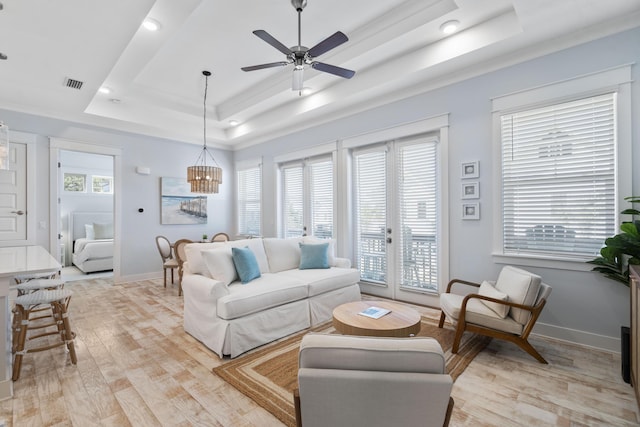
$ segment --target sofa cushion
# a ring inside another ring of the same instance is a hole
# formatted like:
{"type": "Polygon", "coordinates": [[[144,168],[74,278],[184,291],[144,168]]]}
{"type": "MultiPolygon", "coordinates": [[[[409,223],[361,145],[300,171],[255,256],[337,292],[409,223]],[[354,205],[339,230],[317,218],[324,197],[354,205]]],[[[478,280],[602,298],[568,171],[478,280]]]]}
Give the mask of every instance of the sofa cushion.
{"type": "MultiPolygon", "coordinates": [[[[508,295],[497,290],[494,287],[490,282],[484,281],[481,285],[478,292],[479,295],[485,296],[504,301],[508,301],[508,295]]],[[[490,301],[484,300],[480,300],[481,302],[493,311],[501,318],[505,318],[508,313],[510,308],[509,306],[490,301]]]]}
{"type": "Polygon", "coordinates": [[[228,320],[245,316],[250,314],[259,312],[291,302],[306,299],[308,295],[307,285],[293,278],[283,277],[279,274],[273,274],[267,273],[245,285],[241,285],[236,283],[229,286],[230,294],[222,297],[217,302],[217,313],[220,318],[228,320]]]}
{"type": "MultiPolygon", "coordinates": [[[[495,289],[508,295],[510,302],[526,305],[534,305],[540,288],[541,277],[525,270],[510,266],[505,266],[501,271],[495,285],[495,289]]],[[[509,315],[517,322],[523,325],[529,320],[530,312],[521,309],[511,308],[509,315]]]]}
{"type": "Polygon", "coordinates": [[[225,242],[215,242],[213,243],[190,243],[185,245],[185,254],[188,264],[190,273],[195,274],[199,274],[209,278],[212,278],[204,262],[201,251],[223,247],[229,243],[225,242]]]}
{"type": "Polygon", "coordinates": [[[232,256],[232,248],[228,246],[224,247],[202,251],[202,257],[211,277],[216,280],[228,285],[237,279],[237,273],[232,256]]]}
{"type": "Polygon", "coordinates": [[[255,238],[253,239],[245,239],[233,241],[225,242],[225,243],[232,247],[244,248],[246,247],[250,248],[256,258],[259,268],[261,273],[269,273],[269,266],[263,244],[263,238],[255,238]]]}
{"type": "Polygon", "coordinates": [[[277,238],[266,238],[262,239],[269,266],[269,272],[276,273],[286,270],[294,269],[298,268],[300,261],[300,255],[301,251],[299,245],[303,238],[297,237],[299,238],[289,238],[285,239],[277,238]]]}
{"type": "Polygon", "coordinates": [[[261,276],[260,270],[254,253],[248,248],[242,248],[232,247],[232,257],[235,268],[242,283],[245,284],[261,276]]]}
{"type": "Polygon", "coordinates": [[[285,271],[278,273],[278,277],[285,277],[294,279],[308,285],[308,291],[309,297],[318,295],[338,289],[346,287],[358,282],[360,278],[359,271],[355,269],[339,268],[332,267],[327,269],[301,270],[297,269],[285,271]]]}
{"type": "Polygon", "coordinates": [[[300,260],[299,269],[325,269],[330,267],[328,259],[328,251],[329,243],[309,244],[299,243],[300,249],[300,260]]]}
{"type": "MultiPolygon", "coordinates": [[[[467,304],[467,310],[465,316],[465,322],[471,323],[506,332],[518,335],[522,333],[523,326],[515,321],[511,317],[501,318],[492,310],[475,298],[471,298],[467,304]]],[[[440,295],[440,305],[442,310],[449,319],[453,319],[457,322],[459,318],[461,309],[462,302],[465,296],[451,293],[444,293],[440,295]]]]}

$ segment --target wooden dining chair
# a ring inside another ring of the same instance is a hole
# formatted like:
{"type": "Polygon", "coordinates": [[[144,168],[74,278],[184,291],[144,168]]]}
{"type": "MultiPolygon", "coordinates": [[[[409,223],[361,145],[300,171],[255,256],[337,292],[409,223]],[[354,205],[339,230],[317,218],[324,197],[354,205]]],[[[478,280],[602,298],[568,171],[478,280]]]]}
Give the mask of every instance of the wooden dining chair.
{"type": "Polygon", "coordinates": [[[183,264],[186,260],[185,249],[186,244],[195,243],[189,239],[178,239],[174,244],[174,249],[175,257],[178,263],[178,276],[179,296],[183,295],[182,294],[182,286],[183,268],[183,264]]]}
{"type": "Polygon", "coordinates": [[[228,234],[223,232],[218,232],[220,233],[216,233],[211,239],[211,242],[218,242],[229,241],[230,239],[229,235],[228,234]]]}
{"type": "Polygon", "coordinates": [[[172,249],[170,241],[165,236],[159,235],[156,238],[156,243],[160,254],[162,258],[163,265],[164,281],[164,286],[166,289],[167,281],[167,269],[170,269],[171,273],[171,283],[174,283],[174,269],[178,269],[178,261],[174,258],[172,249]]]}

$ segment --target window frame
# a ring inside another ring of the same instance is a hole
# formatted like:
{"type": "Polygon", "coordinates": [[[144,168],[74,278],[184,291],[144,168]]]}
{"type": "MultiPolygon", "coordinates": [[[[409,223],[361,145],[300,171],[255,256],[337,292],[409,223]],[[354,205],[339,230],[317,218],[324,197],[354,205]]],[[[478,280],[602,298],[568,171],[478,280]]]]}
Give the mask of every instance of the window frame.
{"type": "Polygon", "coordinates": [[[501,116],[505,114],[548,106],[578,99],[615,92],[616,96],[615,108],[617,112],[615,134],[616,154],[615,167],[616,171],[615,196],[616,204],[615,211],[616,225],[624,219],[619,214],[627,205],[623,198],[632,195],[631,127],[631,66],[623,66],[562,81],[494,98],[492,102],[493,142],[493,158],[495,166],[493,170],[494,191],[498,196],[494,198],[493,211],[493,248],[492,255],[496,263],[515,264],[526,266],[555,268],[578,271],[591,271],[591,265],[584,262],[592,258],[578,257],[545,256],[541,254],[505,254],[503,250],[503,209],[501,116]]]}

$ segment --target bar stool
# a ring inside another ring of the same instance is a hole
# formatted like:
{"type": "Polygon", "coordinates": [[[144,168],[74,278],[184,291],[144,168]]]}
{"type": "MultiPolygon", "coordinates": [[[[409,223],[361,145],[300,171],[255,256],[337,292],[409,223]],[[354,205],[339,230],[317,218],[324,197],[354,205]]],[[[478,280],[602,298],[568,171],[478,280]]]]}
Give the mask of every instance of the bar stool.
{"type": "Polygon", "coordinates": [[[13,324],[14,330],[13,335],[14,339],[12,350],[14,357],[12,380],[15,381],[19,379],[23,355],[30,353],[48,350],[59,346],[66,345],[73,364],[77,364],[77,359],[74,344],[75,333],[71,331],[67,310],[72,294],[71,290],[59,289],[53,290],[39,290],[16,297],[13,324]],[[55,321],[47,326],[56,325],[57,331],[43,332],[29,337],[28,341],[47,336],[60,334],[60,342],[25,349],[28,329],[42,328],[42,325],[30,326],[30,314],[43,305],[47,305],[51,307],[53,317],[55,321]]]}

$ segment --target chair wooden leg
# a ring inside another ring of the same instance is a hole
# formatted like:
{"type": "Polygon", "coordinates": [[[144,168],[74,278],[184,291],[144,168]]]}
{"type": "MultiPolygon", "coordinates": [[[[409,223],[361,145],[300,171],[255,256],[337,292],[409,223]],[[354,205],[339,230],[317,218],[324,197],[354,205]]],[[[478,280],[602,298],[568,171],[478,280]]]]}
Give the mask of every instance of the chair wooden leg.
{"type": "Polygon", "coordinates": [[[459,320],[456,327],[456,333],[454,339],[453,345],[451,350],[453,354],[457,354],[459,349],[459,345],[465,328],[464,327],[464,323],[459,320]]]}
{"type": "Polygon", "coordinates": [[[299,391],[297,388],[293,390],[294,403],[295,413],[296,423],[296,427],[302,427],[301,410],[299,391]]]}
{"type": "Polygon", "coordinates": [[[20,319],[17,326],[18,326],[19,330],[17,334],[18,340],[14,351],[15,355],[14,359],[12,376],[12,380],[16,381],[19,379],[24,351],[29,320],[29,311],[18,305],[16,314],[18,314],[20,319]]]}
{"type": "Polygon", "coordinates": [[[522,349],[532,356],[533,357],[538,361],[543,364],[548,364],[548,363],[544,358],[527,340],[522,339],[519,339],[512,341],[516,344],[522,349]]]}
{"type": "Polygon", "coordinates": [[[174,270],[175,269],[171,268],[171,283],[174,284],[174,270]]]}
{"type": "Polygon", "coordinates": [[[74,341],[75,336],[71,329],[70,323],[68,318],[68,314],[65,308],[65,304],[60,302],[53,302],[52,304],[56,307],[56,311],[58,312],[62,322],[62,327],[61,336],[66,345],[70,355],[71,360],[73,364],[77,364],[77,358],[75,350],[74,341]]]}
{"type": "Polygon", "coordinates": [[[448,427],[451,418],[452,412],[454,405],[454,398],[450,397],[444,422],[443,423],[443,427],[448,427]]]}
{"type": "Polygon", "coordinates": [[[442,328],[444,324],[446,316],[444,312],[442,310],[441,313],[438,326],[440,328],[442,328]]]}
{"type": "Polygon", "coordinates": [[[164,288],[166,288],[167,282],[167,269],[165,268],[163,268],[164,278],[164,288]]]}

